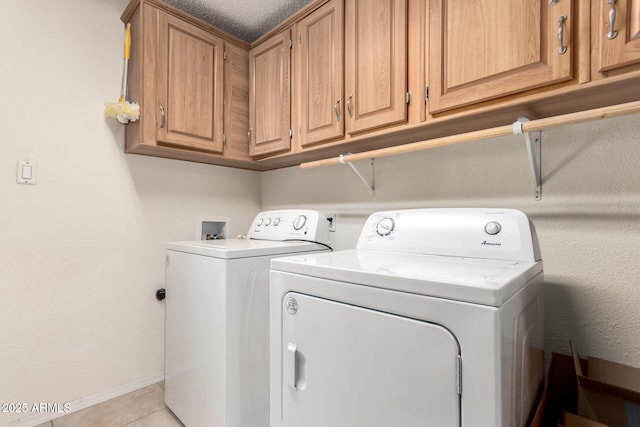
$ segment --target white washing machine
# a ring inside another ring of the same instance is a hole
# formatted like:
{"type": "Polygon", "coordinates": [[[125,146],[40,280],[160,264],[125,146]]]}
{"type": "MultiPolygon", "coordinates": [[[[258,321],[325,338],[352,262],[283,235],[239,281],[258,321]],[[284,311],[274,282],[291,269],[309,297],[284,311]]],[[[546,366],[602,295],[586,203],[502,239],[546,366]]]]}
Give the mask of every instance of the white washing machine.
{"type": "Polygon", "coordinates": [[[166,248],[166,344],[165,367],[165,403],[187,427],[266,427],[269,423],[269,328],[269,264],[274,257],[297,253],[312,253],[327,250],[329,241],[328,221],[324,215],[312,210],[281,210],[262,212],[256,216],[245,239],[214,240],[167,243],[166,248]]]}
{"type": "Polygon", "coordinates": [[[271,427],[312,427],[525,426],[542,385],[544,368],[543,333],[543,271],[536,234],[527,217],[520,211],[501,209],[418,209],[374,213],[369,217],[361,233],[356,249],[273,259],[270,286],[271,303],[271,427]]]}

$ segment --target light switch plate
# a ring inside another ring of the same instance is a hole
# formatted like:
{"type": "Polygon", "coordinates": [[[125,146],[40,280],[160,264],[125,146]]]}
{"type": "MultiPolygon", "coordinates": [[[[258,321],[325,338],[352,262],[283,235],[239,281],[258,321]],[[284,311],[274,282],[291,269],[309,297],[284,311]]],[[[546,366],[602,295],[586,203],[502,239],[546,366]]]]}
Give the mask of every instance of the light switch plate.
{"type": "Polygon", "coordinates": [[[29,161],[19,161],[17,169],[17,183],[22,184],[36,184],[37,170],[37,164],[33,162],[29,161]]]}

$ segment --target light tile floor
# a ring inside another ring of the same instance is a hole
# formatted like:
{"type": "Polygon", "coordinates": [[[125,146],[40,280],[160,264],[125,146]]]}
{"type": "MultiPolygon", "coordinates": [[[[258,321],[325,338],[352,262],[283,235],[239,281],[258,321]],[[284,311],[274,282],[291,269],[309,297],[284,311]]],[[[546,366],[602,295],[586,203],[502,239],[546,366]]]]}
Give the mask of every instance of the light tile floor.
{"type": "Polygon", "coordinates": [[[47,422],[35,427],[183,427],[182,423],[174,416],[164,403],[164,383],[158,383],[93,406],[47,422]]]}

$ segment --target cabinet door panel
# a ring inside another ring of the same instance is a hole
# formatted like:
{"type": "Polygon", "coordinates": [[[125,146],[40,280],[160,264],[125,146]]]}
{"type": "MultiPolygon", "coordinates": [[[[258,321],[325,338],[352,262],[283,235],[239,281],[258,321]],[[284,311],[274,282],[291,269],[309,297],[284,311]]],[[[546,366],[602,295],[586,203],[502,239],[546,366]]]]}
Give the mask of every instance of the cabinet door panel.
{"type": "Polygon", "coordinates": [[[249,124],[249,55],[247,50],[227,43],[226,47],[227,57],[225,64],[225,104],[224,125],[225,131],[224,156],[243,160],[249,160],[248,136],[249,124]]]}
{"type": "Polygon", "coordinates": [[[264,42],[250,51],[250,109],[251,137],[250,154],[254,156],[286,150],[290,148],[290,131],[291,127],[290,112],[290,43],[291,39],[290,30],[286,30],[264,42]]]}
{"type": "Polygon", "coordinates": [[[298,87],[300,91],[299,111],[300,115],[300,144],[304,146],[344,136],[343,99],[344,64],[343,60],[344,32],[343,4],[341,0],[332,0],[297,24],[297,32],[299,39],[299,60],[298,87]]]}
{"type": "Polygon", "coordinates": [[[629,0],[631,4],[630,9],[629,7],[630,12],[629,16],[630,18],[630,22],[629,26],[630,30],[629,39],[634,40],[640,40],[640,0],[629,0]]]}
{"type": "Polygon", "coordinates": [[[407,117],[406,99],[407,77],[407,0],[347,0],[345,6],[345,26],[347,133],[354,133],[404,121],[407,117]]]}
{"type": "Polygon", "coordinates": [[[222,74],[224,46],[222,40],[166,13],[160,12],[159,19],[158,68],[158,88],[159,116],[158,142],[182,146],[198,150],[217,152],[222,152],[223,118],[223,78],[222,74]]]}
{"type": "Polygon", "coordinates": [[[599,41],[599,65],[598,72],[606,72],[624,66],[640,63],[640,0],[617,0],[611,4],[604,0],[596,0],[596,14],[600,23],[596,30],[599,41]],[[612,11],[615,17],[612,33],[611,24],[612,11]]]}
{"type": "Polygon", "coordinates": [[[430,2],[430,58],[429,65],[430,101],[431,113],[466,105],[566,80],[572,78],[571,57],[572,0],[562,0],[554,5],[546,1],[530,0],[434,0],[430,2]],[[560,34],[566,51],[560,54],[560,34]],[[564,16],[565,20],[560,24],[559,20],[564,16]]]}

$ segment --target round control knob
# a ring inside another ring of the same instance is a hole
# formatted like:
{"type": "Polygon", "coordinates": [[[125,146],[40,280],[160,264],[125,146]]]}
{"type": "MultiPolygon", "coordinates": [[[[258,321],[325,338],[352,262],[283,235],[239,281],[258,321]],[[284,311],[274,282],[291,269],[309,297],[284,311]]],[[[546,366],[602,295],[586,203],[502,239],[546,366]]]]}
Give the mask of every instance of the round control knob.
{"type": "Polygon", "coordinates": [[[269,226],[271,224],[272,220],[273,219],[270,218],[266,219],[265,224],[265,226],[269,226]]]}
{"type": "Polygon", "coordinates": [[[257,226],[261,226],[263,223],[263,218],[259,218],[261,219],[258,219],[257,224],[257,226]]]}
{"type": "Polygon", "coordinates": [[[501,230],[501,226],[499,222],[491,221],[486,224],[484,228],[485,232],[490,235],[494,235],[498,234],[501,230]]]}
{"type": "Polygon", "coordinates": [[[273,221],[273,225],[276,226],[278,226],[280,223],[281,219],[279,218],[275,218],[273,221]]]}
{"type": "Polygon", "coordinates": [[[307,219],[305,215],[300,215],[294,220],[293,224],[293,228],[297,231],[300,230],[305,226],[307,219]]]}
{"type": "Polygon", "coordinates": [[[376,225],[376,231],[379,236],[387,236],[392,233],[395,227],[395,222],[392,218],[386,217],[380,220],[376,225]]]}

